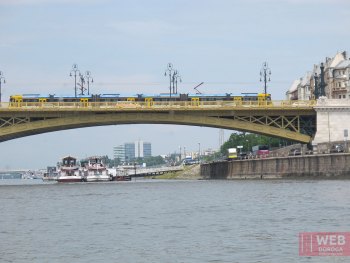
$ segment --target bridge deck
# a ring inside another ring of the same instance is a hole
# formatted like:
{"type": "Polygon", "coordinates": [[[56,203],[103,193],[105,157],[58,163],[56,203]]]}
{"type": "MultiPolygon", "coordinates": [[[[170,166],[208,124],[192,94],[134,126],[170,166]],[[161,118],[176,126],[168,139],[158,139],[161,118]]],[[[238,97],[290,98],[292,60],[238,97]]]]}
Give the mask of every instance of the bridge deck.
{"type": "Polygon", "coordinates": [[[152,102],[151,104],[146,102],[128,102],[124,101],[118,102],[40,102],[0,103],[0,112],[9,111],[71,111],[140,111],[151,111],[155,110],[160,111],[167,111],[171,110],[175,111],[188,110],[196,111],[211,110],[218,110],[222,111],[229,110],[250,110],[255,109],[268,110],[266,109],[275,110],[312,110],[316,103],[315,101],[264,101],[260,102],[254,101],[244,101],[240,102],[230,101],[214,101],[210,102],[206,101],[194,102],[183,101],[175,102],[152,102]]]}

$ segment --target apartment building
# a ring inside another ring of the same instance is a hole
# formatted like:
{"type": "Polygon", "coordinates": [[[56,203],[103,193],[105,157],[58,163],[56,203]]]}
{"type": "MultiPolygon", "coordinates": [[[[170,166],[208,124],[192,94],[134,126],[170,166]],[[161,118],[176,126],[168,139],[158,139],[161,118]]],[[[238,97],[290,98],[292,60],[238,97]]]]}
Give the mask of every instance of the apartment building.
{"type": "Polygon", "coordinates": [[[306,73],[305,76],[294,81],[286,93],[286,98],[289,100],[309,100],[317,98],[317,92],[315,93],[316,82],[319,88],[321,78],[321,66],[325,67],[324,68],[324,75],[325,89],[324,89],[326,97],[332,99],[350,99],[350,61],[348,57],[346,51],[342,52],[338,52],[334,57],[330,58],[326,57],[324,62],[319,63],[314,65],[312,71],[306,73]]]}

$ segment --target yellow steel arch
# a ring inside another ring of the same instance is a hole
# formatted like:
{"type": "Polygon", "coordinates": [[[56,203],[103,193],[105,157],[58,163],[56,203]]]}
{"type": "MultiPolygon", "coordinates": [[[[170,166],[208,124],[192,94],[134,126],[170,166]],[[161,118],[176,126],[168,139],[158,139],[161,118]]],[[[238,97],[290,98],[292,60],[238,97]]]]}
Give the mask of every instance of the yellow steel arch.
{"type": "Polygon", "coordinates": [[[127,124],[172,124],[198,126],[213,127],[243,131],[278,137],[305,143],[309,143],[312,138],[308,135],[302,134],[298,131],[293,131],[267,125],[263,123],[254,123],[241,120],[208,116],[209,115],[195,115],[184,113],[173,113],[169,112],[165,114],[164,112],[122,112],[117,114],[113,113],[97,114],[73,115],[75,114],[53,117],[35,121],[21,122],[15,125],[10,125],[0,128],[0,141],[5,141],[21,137],[55,131],[77,128],[108,125],[127,124]]]}

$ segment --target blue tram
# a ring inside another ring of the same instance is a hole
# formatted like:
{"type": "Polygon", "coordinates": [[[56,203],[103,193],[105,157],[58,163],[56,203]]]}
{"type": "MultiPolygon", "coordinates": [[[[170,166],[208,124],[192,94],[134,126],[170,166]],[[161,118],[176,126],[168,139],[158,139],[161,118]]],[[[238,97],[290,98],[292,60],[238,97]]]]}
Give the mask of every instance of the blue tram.
{"type": "Polygon", "coordinates": [[[74,96],[70,95],[42,94],[28,94],[14,95],[10,96],[10,103],[45,102],[115,102],[132,101],[139,102],[154,101],[152,102],[187,101],[207,102],[220,101],[229,101],[244,102],[248,101],[267,102],[271,101],[271,95],[262,93],[242,93],[238,95],[235,95],[231,93],[219,94],[187,94],[189,93],[177,94],[162,93],[158,94],[102,94],[80,95],[74,96]]]}

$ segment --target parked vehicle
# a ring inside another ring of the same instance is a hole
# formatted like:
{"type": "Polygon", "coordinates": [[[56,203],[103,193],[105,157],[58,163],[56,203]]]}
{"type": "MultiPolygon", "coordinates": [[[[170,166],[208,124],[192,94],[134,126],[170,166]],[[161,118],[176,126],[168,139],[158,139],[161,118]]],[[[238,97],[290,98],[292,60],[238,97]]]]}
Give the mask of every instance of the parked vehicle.
{"type": "Polygon", "coordinates": [[[343,145],[339,144],[335,144],[337,145],[333,145],[330,150],[331,153],[340,153],[344,152],[344,148],[343,145]]]}
{"type": "Polygon", "coordinates": [[[301,150],[299,149],[294,149],[290,150],[288,155],[290,156],[294,156],[301,155],[301,150]]]}
{"type": "Polygon", "coordinates": [[[247,153],[245,152],[240,152],[239,155],[239,159],[243,160],[241,159],[247,159],[248,157],[247,153]]]}
{"type": "Polygon", "coordinates": [[[230,160],[237,159],[237,148],[230,148],[226,151],[228,151],[228,158],[226,159],[230,160]]]}
{"type": "Polygon", "coordinates": [[[268,155],[269,153],[269,146],[267,145],[257,145],[252,147],[252,151],[253,155],[268,155]]]}

